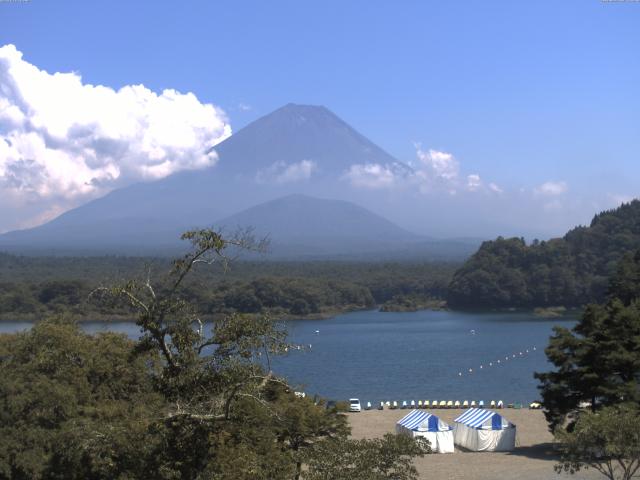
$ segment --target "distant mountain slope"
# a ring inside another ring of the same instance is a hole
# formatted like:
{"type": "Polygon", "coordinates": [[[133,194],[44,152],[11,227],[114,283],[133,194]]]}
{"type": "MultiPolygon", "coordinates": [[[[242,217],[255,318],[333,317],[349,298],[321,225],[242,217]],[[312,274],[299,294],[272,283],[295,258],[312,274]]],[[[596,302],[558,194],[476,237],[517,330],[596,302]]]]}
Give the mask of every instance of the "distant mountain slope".
{"type": "Polygon", "coordinates": [[[360,206],[347,201],[321,199],[299,194],[293,194],[255,206],[222,220],[216,223],[228,229],[251,226],[259,236],[267,235],[271,238],[275,253],[298,252],[305,251],[312,254],[343,253],[358,251],[370,251],[391,248],[396,251],[404,246],[418,242],[424,238],[406,231],[384,218],[360,206]]]}
{"type": "Polygon", "coordinates": [[[595,215],[589,227],[575,227],[563,237],[544,242],[537,242],[527,245],[522,239],[514,238],[484,242],[480,248],[455,275],[449,288],[448,303],[456,307],[490,307],[579,306],[589,302],[601,301],[606,293],[607,279],[614,271],[621,257],[640,248],[640,201],[635,200],[618,208],[595,215]]]}
{"type": "Polygon", "coordinates": [[[53,252],[75,250],[92,251],[101,250],[144,253],[141,249],[148,248],[152,251],[174,245],[177,232],[197,226],[211,225],[214,221],[249,207],[287,194],[303,192],[328,195],[330,184],[333,192],[339,191],[341,177],[350,165],[357,163],[385,163],[400,169],[409,169],[348,125],[324,107],[289,104],[253,122],[214,148],[219,156],[218,164],[205,170],[180,172],[159,181],[134,185],[114,191],[104,197],[70,211],[39,227],[0,235],[0,249],[15,251],[47,250],[53,252]],[[287,168],[304,161],[313,162],[310,178],[298,178],[299,182],[289,182],[292,172],[300,174],[299,170],[287,168]]]}

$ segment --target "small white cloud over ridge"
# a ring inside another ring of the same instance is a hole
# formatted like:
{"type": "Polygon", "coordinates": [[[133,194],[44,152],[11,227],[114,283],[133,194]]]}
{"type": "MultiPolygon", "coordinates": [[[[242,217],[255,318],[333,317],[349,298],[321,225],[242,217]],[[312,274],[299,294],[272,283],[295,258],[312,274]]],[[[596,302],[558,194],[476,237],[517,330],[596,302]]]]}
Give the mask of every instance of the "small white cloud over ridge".
{"type": "Polygon", "coordinates": [[[500,194],[504,192],[503,189],[496,184],[492,182],[491,181],[488,185],[489,190],[493,191],[492,192],[500,194]]]}
{"type": "Polygon", "coordinates": [[[298,182],[308,180],[317,169],[317,165],[315,161],[305,159],[299,162],[288,164],[283,161],[276,162],[264,169],[258,171],[255,178],[257,183],[263,184],[268,183],[282,184],[298,182]]]}
{"type": "Polygon", "coordinates": [[[548,181],[534,189],[534,193],[538,195],[545,196],[558,196],[563,194],[568,191],[568,186],[566,182],[562,181],[548,181]]]}
{"type": "Polygon", "coordinates": [[[372,163],[366,164],[355,164],[351,166],[343,176],[354,186],[368,188],[382,188],[391,187],[395,185],[401,177],[394,170],[393,166],[372,163]]]}
{"type": "Polygon", "coordinates": [[[479,175],[477,174],[471,174],[467,176],[467,182],[466,186],[467,190],[472,191],[476,191],[480,189],[483,185],[479,175]]]}

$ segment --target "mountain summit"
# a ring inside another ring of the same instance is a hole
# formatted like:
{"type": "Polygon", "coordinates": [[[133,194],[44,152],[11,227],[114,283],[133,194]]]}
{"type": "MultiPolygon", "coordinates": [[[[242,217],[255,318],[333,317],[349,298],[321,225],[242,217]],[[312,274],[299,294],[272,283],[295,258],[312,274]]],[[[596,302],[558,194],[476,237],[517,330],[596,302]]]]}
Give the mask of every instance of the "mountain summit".
{"type": "Polygon", "coordinates": [[[214,148],[219,156],[219,170],[224,173],[228,172],[241,173],[246,175],[259,174],[260,170],[295,165],[305,160],[314,163],[317,174],[339,176],[353,164],[377,163],[382,164],[395,164],[400,162],[354,129],[324,106],[299,105],[290,103],[256,120],[214,148]]]}

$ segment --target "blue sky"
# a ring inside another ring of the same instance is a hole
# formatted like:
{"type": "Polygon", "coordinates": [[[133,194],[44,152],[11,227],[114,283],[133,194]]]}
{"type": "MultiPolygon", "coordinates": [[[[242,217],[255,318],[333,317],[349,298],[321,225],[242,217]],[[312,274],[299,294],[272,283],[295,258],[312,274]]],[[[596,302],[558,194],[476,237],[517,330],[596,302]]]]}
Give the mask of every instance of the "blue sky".
{"type": "Polygon", "coordinates": [[[356,1],[106,2],[32,0],[28,2],[0,3],[0,45],[14,44],[26,61],[48,72],[79,72],[84,83],[118,88],[139,83],[156,92],[169,88],[194,93],[200,101],[221,107],[227,114],[234,130],[288,102],[325,105],[403,162],[416,158],[415,141],[427,148],[453,153],[464,173],[476,173],[506,190],[535,189],[547,182],[564,183],[564,203],[574,205],[557,219],[557,228],[587,220],[597,210],[638,194],[640,183],[640,3],[590,0],[513,2],[509,1],[356,1]]]}

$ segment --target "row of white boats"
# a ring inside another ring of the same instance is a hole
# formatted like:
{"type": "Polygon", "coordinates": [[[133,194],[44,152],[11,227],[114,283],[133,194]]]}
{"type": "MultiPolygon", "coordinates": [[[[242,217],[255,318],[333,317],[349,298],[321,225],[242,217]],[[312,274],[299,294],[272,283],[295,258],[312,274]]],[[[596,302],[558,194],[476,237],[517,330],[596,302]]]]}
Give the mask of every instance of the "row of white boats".
{"type": "MultiPolygon", "coordinates": [[[[395,401],[380,402],[377,410],[390,409],[451,409],[485,408],[485,402],[481,400],[477,402],[474,400],[470,401],[466,400],[462,401],[442,400],[425,401],[419,400],[411,400],[410,402],[406,401],[399,402],[395,401]]],[[[487,408],[496,409],[500,409],[505,408],[503,400],[491,400],[487,408]]],[[[537,402],[533,402],[527,406],[531,409],[538,409],[542,408],[541,404],[537,402]]],[[[522,408],[522,404],[516,403],[514,404],[508,404],[507,408],[522,408]]],[[[364,410],[369,410],[373,409],[371,402],[367,402],[364,410]]]]}

